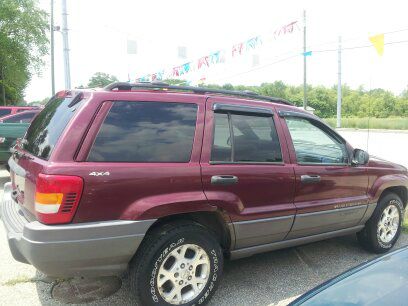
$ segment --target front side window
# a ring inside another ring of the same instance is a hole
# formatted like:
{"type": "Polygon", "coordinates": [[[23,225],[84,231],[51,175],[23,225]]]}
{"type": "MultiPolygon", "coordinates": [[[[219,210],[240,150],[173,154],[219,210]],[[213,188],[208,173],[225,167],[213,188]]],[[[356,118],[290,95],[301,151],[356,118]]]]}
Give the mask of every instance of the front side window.
{"type": "Polygon", "coordinates": [[[93,146],[88,157],[88,161],[102,162],[189,162],[191,155],[196,124],[197,112],[197,105],[188,103],[137,102],[131,102],[120,101],[114,102],[96,138],[93,146]]]}
{"type": "Polygon", "coordinates": [[[282,162],[282,157],[279,140],[276,131],[272,117],[263,116],[219,113],[214,113],[215,121],[213,143],[211,157],[211,161],[216,162],[282,162]]]}
{"type": "Polygon", "coordinates": [[[344,164],[348,163],[348,155],[344,144],[330,135],[322,129],[315,123],[304,118],[294,117],[287,117],[286,122],[292,139],[296,154],[297,162],[300,164],[344,164]]]}

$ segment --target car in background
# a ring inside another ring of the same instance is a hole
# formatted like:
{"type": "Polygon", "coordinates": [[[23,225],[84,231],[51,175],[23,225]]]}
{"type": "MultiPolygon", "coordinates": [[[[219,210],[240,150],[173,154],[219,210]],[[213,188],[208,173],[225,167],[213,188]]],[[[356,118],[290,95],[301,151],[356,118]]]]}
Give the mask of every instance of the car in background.
{"type": "Polygon", "coordinates": [[[5,116],[0,118],[0,123],[30,123],[41,110],[40,109],[36,109],[34,110],[30,110],[11,115],[5,116]]]}
{"type": "Polygon", "coordinates": [[[17,113],[26,111],[29,110],[36,109],[39,107],[27,106],[0,106],[0,119],[5,116],[12,115],[17,113]]]}
{"type": "Polygon", "coordinates": [[[351,269],[309,291],[291,303],[292,306],[307,305],[402,305],[407,303],[408,299],[408,246],[407,246],[351,269]]]}
{"type": "Polygon", "coordinates": [[[39,109],[29,110],[12,115],[5,116],[0,119],[0,165],[5,166],[7,170],[8,168],[7,162],[11,155],[10,149],[13,147],[17,139],[23,137],[31,122],[42,109],[37,108],[39,109]]]}

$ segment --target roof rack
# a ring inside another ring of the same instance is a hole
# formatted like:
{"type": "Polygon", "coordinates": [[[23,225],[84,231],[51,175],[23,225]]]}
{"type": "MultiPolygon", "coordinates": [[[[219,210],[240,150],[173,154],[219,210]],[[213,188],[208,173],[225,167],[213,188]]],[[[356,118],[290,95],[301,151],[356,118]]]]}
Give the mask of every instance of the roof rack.
{"type": "Polygon", "coordinates": [[[103,88],[107,91],[120,90],[132,90],[133,88],[148,89],[166,89],[183,91],[187,91],[195,93],[203,94],[212,93],[243,97],[255,99],[263,100],[276,103],[288,105],[294,105],[284,99],[272,97],[260,95],[254,92],[250,91],[238,91],[219,89],[204,88],[202,87],[186,86],[170,85],[166,83],[162,82],[142,82],[138,83],[118,82],[114,82],[103,88]]]}

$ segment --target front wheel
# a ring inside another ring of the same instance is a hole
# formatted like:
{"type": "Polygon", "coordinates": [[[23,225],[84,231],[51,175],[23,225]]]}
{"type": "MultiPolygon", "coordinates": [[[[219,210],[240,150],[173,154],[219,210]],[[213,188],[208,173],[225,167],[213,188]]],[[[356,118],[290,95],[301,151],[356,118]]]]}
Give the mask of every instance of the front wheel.
{"type": "Polygon", "coordinates": [[[376,253],[385,253],[394,246],[401,232],[404,213],[404,208],[401,200],[395,193],[389,193],[381,198],[371,218],[366,224],[364,229],[357,234],[359,242],[367,249],[376,253]]]}
{"type": "Polygon", "coordinates": [[[131,263],[130,270],[131,288],[137,295],[142,305],[204,305],[210,298],[218,285],[222,273],[223,263],[222,250],[216,238],[203,226],[190,222],[172,223],[156,230],[147,237],[136,257],[131,263]]]}

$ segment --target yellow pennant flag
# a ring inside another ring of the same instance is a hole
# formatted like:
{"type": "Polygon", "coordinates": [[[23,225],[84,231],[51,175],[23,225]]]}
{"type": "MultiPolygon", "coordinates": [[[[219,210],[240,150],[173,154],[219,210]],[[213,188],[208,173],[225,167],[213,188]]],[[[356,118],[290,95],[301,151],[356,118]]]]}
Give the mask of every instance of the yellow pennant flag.
{"type": "Polygon", "coordinates": [[[382,56],[384,52],[384,34],[380,34],[373,36],[369,37],[370,42],[372,43],[376,50],[379,56],[382,56]]]}

